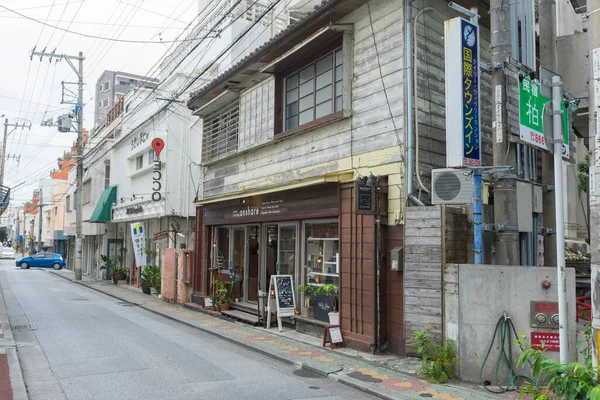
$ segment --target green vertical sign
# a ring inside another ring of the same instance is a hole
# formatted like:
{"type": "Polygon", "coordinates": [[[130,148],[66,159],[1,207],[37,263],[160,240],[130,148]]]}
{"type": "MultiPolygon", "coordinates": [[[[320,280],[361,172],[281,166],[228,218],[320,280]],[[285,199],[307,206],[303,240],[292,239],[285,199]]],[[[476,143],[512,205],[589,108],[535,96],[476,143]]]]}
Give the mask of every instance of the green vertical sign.
{"type": "Polygon", "coordinates": [[[546,150],[549,150],[544,133],[543,118],[545,106],[550,100],[542,96],[539,83],[532,81],[529,77],[525,77],[519,84],[519,109],[520,139],[524,142],[536,147],[546,150]]]}
{"type": "MultiPolygon", "coordinates": [[[[521,141],[544,150],[552,151],[553,147],[546,139],[543,122],[544,110],[546,106],[552,100],[542,96],[539,83],[530,79],[529,77],[525,77],[519,84],[519,111],[520,137],[521,141]]],[[[564,142],[562,146],[562,155],[566,158],[570,157],[569,146],[569,128],[568,107],[561,101],[561,105],[563,124],[563,136],[564,142]]],[[[552,137],[552,132],[548,132],[548,137],[552,137]]]]}

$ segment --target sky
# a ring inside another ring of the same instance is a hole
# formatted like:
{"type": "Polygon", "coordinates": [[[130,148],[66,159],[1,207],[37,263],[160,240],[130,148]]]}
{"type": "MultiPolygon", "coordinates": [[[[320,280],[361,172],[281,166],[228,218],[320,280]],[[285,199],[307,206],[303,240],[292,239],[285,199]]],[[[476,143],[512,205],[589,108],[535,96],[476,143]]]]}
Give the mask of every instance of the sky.
{"type": "Polygon", "coordinates": [[[0,115],[10,124],[31,125],[31,129],[8,127],[7,155],[4,184],[12,188],[11,206],[20,205],[31,198],[33,190],[39,186],[40,179],[48,178],[51,171],[57,167],[56,161],[69,149],[76,137],[75,132],[59,133],[55,127],[41,127],[41,121],[69,112],[74,106],[61,103],[61,82],[76,82],[76,76],[66,61],[57,62],[30,56],[31,50],[51,52],[56,50],[56,54],[77,55],[81,50],[84,54],[84,80],[86,87],[84,94],[84,127],[89,130],[93,124],[95,82],[104,70],[116,70],[157,77],[155,65],[165,54],[170,44],[165,42],[172,40],[194,19],[198,11],[198,0],[26,0],[0,0],[0,53],[3,61],[0,65],[0,115]],[[69,33],[31,20],[27,18],[82,34],[69,33]],[[114,40],[147,41],[155,43],[132,43],[118,42],[114,40]],[[96,36],[113,40],[89,38],[81,35],[96,36]],[[23,15],[18,15],[7,8],[23,15]]]}

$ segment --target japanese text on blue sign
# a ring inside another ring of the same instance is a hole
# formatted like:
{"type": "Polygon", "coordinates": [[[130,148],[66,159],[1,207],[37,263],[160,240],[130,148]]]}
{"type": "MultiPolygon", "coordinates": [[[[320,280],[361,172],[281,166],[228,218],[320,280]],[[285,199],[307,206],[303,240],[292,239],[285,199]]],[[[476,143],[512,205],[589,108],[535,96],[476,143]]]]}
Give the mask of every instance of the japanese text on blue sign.
{"type": "Polygon", "coordinates": [[[476,26],[462,19],[462,57],[463,105],[464,109],[463,116],[463,122],[464,148],[463,152],[464,164],[468,166],[481,166],[481,160],[480,138],[479,81],[478,48],[478,34],[476,26]]]}

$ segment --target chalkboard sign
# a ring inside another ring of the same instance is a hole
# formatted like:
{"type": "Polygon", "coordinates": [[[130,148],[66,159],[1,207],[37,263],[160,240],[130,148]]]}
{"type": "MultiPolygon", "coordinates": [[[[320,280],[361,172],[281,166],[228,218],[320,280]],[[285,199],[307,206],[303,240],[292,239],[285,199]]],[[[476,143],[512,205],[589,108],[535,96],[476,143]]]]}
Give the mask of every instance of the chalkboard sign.
{"type": "Polygon", "coordinates": [[[276,308],[278,325],[280,333],[282,330],[282,325],[281,318],[284,317],[294,316],[296,303],[295,302],[293,279],[291,275],[272,275],[270,279],[269,288],[269,299],[267,307],[267,329],[270,329],[271,314],[276,308]]]}
{"type": "Polygon", "coordinates": [[[291,276],[275,276],[275,287],[276,291],[277,305],[278,309],[294,309],[295,305],[293,289],[291,276]]]}
{"type": "Polygon", "coordinates": [[[317,295],[314,299],[314,318],[321,321],[325,322],[329,322],[329,313],[333,311],[333,297],[324,295],[317,295]]]}

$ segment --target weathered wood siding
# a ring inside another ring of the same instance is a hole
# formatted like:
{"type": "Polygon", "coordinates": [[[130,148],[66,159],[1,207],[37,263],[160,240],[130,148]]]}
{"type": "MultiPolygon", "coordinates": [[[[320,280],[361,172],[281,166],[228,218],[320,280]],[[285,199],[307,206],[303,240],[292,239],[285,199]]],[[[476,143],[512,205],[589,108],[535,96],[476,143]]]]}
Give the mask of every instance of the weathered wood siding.
{"type": "MultiPolygon", "coordinates": [[[[427,0],[415,3],[414,16],[424,7],[433,7],[433,10],[424,12],[415,24],[417,29],[417,43],[418,49],[415,70],[417,74],[417,83],[415,89],[417,96],[419,140],[419,151],[420,176],[425,185],[429,187],[431,179],[431,168],[446,168],[445,89],[444,23],[444,21],[460,15],[447,6],[447,2],[439,0],[427,0]]],[[[483,162],[488,165],[492,165],[492,149],[491,126],[492,120],[491,97],[491,75],[485,71],[481,71],[481,118],[483,162]]],[[[490,63],[489,40],[489,30],[481,26],[480,31],[480,62],[490,63]]]]}
{"type": "MultiPolygon", "coordinates": [[[[403,121],[404,107],[403,84],[403,24],[402,1],[374,0],[370,4],[370,18],[366,4],[338,22],[354,24],[352,100],[352,116],[311,130],[281,139],[276,138],[269,144],[258,148],[248,149],[244,153],[208,166],[204,184],[204,199],[212,199],[265,188],[281,186],[330,174],[353,171],[366,175],[371,171],[376,174],[389,176],[390,185],[389,210],[394,221],[394,212],[402,210],[403,200],[403,121]],[[382,92],[385,86],[387,96],[382,92]]],[[[243,114],[252,116],[257,112],[252,109],[270,110],[270,105],[261,104],[258,95],[250,101],[250,110],[243,109],[243,114]]],[[[265,94],[263,81],[254,87],[262,86],[262,102],[270,102],[273,97],[275,88],[269,83],[268,88],[271,94],[265,94]]],[[[254,135],[265,137],[269,134],[255,131],[254,135]]],[[[264,129],[264,124],[255,123],[254,127],[264,129]]],[[[244,130],[248,120],[245,115],[244,130]]]]}
{"type": "Polygon", "coordinates": [[[242,151],[262,144],[272,140],[274,135],[275,109],[275,98],[274,94],[275,84],[275,79],[271,77],[257,85],[241,93],[239,101],[240,106],[239,117],[238,149],[242,151]]]}
{"type": "Polygon", "coordinates": [[[426,331],[430,333],[435,341],[440,341],[442,332],[442,306],[441,289],[442,279],[441,275],[442,267],[442,213],[441,206],[434,206],[430,207],[407,207],[405,218],[405,255],[404,278],[404,308],[406,347],[406,354],[416,354],[416,347],[412,339],[416,331],[426,331]]]}

